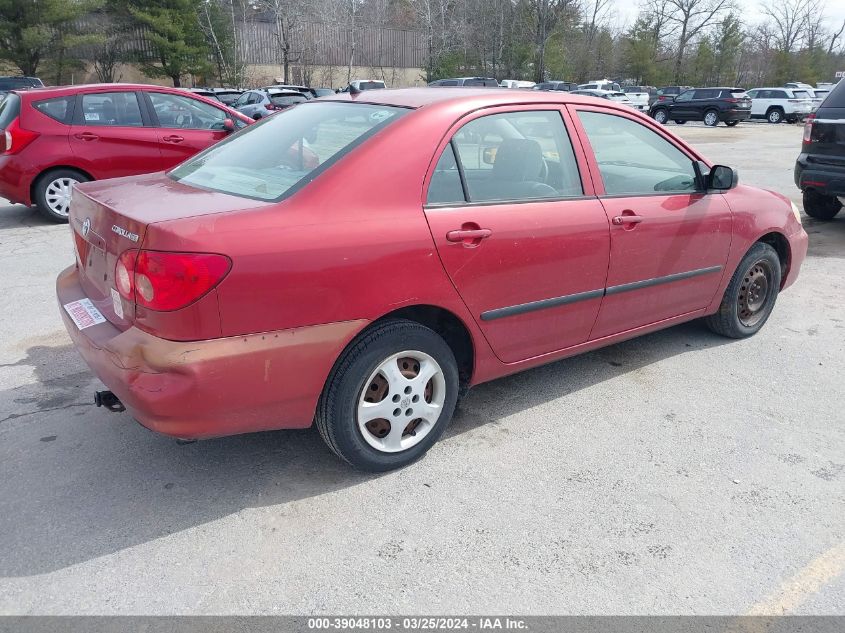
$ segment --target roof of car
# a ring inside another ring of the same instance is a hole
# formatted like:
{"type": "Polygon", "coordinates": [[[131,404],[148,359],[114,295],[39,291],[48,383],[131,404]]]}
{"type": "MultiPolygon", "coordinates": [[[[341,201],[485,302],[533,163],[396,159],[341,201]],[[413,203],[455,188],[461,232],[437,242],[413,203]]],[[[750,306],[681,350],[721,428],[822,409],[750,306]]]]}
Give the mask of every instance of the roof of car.
{"type": "Polygon", "coordinates": [[[466,88],[459,91],[434,86],[421,88],[389,89],[374,91],[365,91],[356,95],[341,93],[323,98],[322,101],[352,101],[364,103],[412,108],[420,108],[429,105],[448,102],[457,103],[463,102],[472,107],[486,107],[498,105],[542,103],[591,103],[589,99],[566,92],[502,90],[493,91],[486,88],[466,88]]]}

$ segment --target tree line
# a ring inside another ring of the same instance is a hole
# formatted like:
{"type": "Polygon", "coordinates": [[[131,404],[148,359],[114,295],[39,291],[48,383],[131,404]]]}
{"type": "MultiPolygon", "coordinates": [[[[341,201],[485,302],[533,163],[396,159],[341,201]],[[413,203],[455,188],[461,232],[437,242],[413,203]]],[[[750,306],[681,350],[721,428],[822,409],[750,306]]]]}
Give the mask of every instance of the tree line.
{"type": "Polygon", "coordinates": [[[303,36],[306,24],[326,23],[345,32],[346,81],[350,80],[358,58],[362,29],[403,29],[418,32],[417,45],[424,47],[420,80],[471,75],[540,81],[554,79],[582,82],[603,77],[649,85],[779,85],[788,80],[832,81],[835,71],[845,69],[844,24],[831,24],[825,15],[825,0],[784,0],[759,6],[760,18],[750,22],[741,12],[740,0],[642,0],[631,23],[620,27],[613,0],[0,0],[0,63],[25,75],[40,76],[49,83],[66,84],[90,62],[99,81],[119,81],[121,63],[135,63],[149,77],[167,78],[178,87],[187,77],[204,84],[243,85],[249,81],[245,53],[252,44],[242,26],[256,20],[271,24],[279,75],[287,82],[316,60],[324,43],[303,36]]]}

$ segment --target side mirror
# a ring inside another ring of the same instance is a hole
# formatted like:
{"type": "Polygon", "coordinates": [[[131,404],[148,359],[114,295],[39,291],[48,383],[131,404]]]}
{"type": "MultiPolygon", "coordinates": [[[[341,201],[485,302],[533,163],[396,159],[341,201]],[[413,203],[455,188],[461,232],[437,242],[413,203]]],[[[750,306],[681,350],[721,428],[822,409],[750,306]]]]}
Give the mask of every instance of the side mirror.
{"type": "Polygon", "coordinates": [[[738,183],[738,171],[727,166],[721,165],[714,165],[711,169],[709,173],[705,178],[706,188],[710,190],[724,191],[732,189],[736,187],[738,183]]]}
{"type": "Polygon", "coordinates": [[[223,122],[223,130],[227,132],[232,132],[235,130],[235,126],[234,121],[230,118],[226,118],[223,122]]]}

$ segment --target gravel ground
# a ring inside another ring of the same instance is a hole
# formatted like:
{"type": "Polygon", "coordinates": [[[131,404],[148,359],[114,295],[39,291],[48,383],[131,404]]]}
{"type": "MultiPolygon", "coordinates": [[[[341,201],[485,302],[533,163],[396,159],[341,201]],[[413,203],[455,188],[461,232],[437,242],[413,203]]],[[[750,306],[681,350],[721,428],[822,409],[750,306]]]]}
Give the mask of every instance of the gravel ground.
{"type": "MultiPolygon", "coordinates": [[[[0,484],[0,614],[445,613],[596,614],[705,614],[778,613],[845,614],[845,452],[843,448],[845,361],[845,214],[828,224],[805,221],[812,243],[798,283],[782,296],[765,330],[751,340],[726,341],[691,323],[481,386],[467,396],[448,434],[424,460],[399,472],[374,477],[349,470],[331,455],[314,430],[258,434],[182,445],[90,405],[97,383],[70,345],[54,303],[53,278],[73,260],[67,226],[46,225],[26,208],[0,204],[0,484]]],[[[739,167],[742,181],[779,190],[799,202],[791,172],[801,139],[801,126],[744,124],[713,129],[691,125],[673,128],[715,160],[739,167]]]]}

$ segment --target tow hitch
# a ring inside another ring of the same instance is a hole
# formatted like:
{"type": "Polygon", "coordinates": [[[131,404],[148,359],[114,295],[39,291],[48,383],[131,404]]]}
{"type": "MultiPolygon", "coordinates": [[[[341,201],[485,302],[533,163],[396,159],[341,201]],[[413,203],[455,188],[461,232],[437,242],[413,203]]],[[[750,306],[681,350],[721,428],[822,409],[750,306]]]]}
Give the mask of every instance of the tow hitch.
{"type": "Polygon", "coordinates": [[[104,407],[112,412],[121,412],[125,411],[125,407],[113,392],[109,391],[97,391],[95,393],[94,402],[97,407],[104,407]]]}

